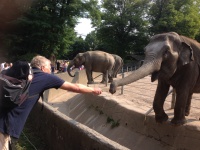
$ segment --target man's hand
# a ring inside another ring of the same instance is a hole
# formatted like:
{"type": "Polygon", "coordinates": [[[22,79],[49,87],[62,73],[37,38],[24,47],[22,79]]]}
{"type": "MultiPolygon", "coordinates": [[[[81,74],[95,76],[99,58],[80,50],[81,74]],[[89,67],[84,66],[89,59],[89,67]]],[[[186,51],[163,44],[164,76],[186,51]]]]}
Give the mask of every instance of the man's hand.
{"type": "Polygon", "coordinates": [[[100,95],[102,92],[103,91],[99,88],[94,88],[93,90],[93,94],[98,95],[100,95]]]}
{"type": "Polygon", "coordinates": [[[66,90],[78,93],[90,93],[96,95],[98,95],[102,93],[102,90],[101,89],[97,87],[97,88],[88,87],[82,84],[76,84],[65,81],[61,87],[59,88],[66,90]]]}

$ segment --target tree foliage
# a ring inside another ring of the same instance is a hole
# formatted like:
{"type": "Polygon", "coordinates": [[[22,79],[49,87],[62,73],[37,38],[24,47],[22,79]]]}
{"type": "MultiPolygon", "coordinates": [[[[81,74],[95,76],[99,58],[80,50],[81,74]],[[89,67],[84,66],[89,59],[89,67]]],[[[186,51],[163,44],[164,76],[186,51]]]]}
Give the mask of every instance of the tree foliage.
{"type": "Polygon", "coordinates": [[[200,9],[200,5],[199,1],[193,0],[154,0],[149,15],[151,26],[150,30],[152,34],[156,34],[158,33],[174,31],[180,34],[193,38],[199,33],[200,19],[200,13],[199,15],[200,9]]]}
{"type": "Polygon", "coordinates": [[[58,56],[66,53],[70,50],[70,46],[74,43],[76,36],[76,32],[75,34],[74,28],[77,23],[77,18],[84,16],[89,15],[94,5],[96,6],[95,0],[88,1],[76,0],[71,1],[67,0],[35,0],[32,4],[22,16],[15,19],[13,23],[15,23],[15,30],[10,30],[6,34],[5,43],[8,51],[5,51],[10,55],[14,56],[18,56],[25,55],[32,52],[43,55],[49,57],[52,53],[58,56]]]}
{"type": "Polygon", "coordinates": [[[73,59],[78,53],[82,53],[87,51],[90,50],[88,43],[81,37],[77,37],[74,42],[71,46],[70,50],[69,51],[64,57],[61,58],[65,59],[73,59]]]}
{"type": "Polygon", "coordinates": [[[85,40],[88,44],[89,46],[89,50],[93,50],[98,49],[99,42],[96,35],[96,31],[93,31],[87,35],[85,39],[85,40]]]}
{"type": "Polygon", "coordinates": [[[123,57],[127,54],[138,51],[142,51],[144,44],[146,44],[147,36],[147,30],[148,22],[145,18],[147,13],[149,1],[147,0],[103,0],[102,7],[102,21],[100,26],[98,27],[97,32],[97,36],[99,40],[104,46],[103,46],[108,52],[115,53],[123,57]]]}
{"type": "Polygon", "coordinates": [[[200,40],[200,32],[199,28],[200,24],[200,0],[118,0],[101,0],[100,5],[97,0],[15,0],[2,0],[0,10],[0,54],[8,54],[9,57],[13,56],[19,58],[30,58],[37,53],[48,57],[53,54],[61,58],[69,57],[71,58],[80,52],[97,49],[112,53],[118,54],[124,58],[127,54],[138,53],[142,53],[144,48],[147,43],[150,36],[159,33],[173,31],[186,36],[200,40]],[[92,21],[92,25],[97,29],[86,36],[85,40],[77,36],[74,29],[79,17],[90,18],[92,21]]]}

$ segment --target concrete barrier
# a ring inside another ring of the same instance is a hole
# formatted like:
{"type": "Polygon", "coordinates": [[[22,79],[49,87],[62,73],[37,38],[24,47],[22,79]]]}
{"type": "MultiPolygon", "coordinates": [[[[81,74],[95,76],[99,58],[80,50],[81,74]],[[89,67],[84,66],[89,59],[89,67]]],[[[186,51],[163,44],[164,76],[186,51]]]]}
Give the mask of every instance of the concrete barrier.
{"type": "MultiPolygon", "coordinates": [[[[48,104],[46,103],[43,111],[41,111],[41,101],[36,105],[30,115],[28,121],[29,123],[34,125],[33,129],[40,134],[45,141],[50,150],[69,150],[67,149],[76,150],[117,150],[119,149],[124,150],[128,149],[143,150],[147,149],[150,150],[175,150],[179,149],[190,150],[199,150],[200,142],[200,123],[192,118],[187,118],[188,122],[185,125],[177,127],[171,126],[169,122],[162,124],[157,124],[154,119],[154,112],[151,112],[146,118],[145,115],[146,111],[136,107],[131,103],[122,103],[123,100],[109,94],[105,93],[99,96],[67,93],[66,91],[61,91],[50,89],[48,97],[48,104]],[[109,118],[120,124],[115,128],[111,128],[105,121],[109,118]]],[[[170,120],[173,116],[173,110],[167,110],[166,112],[169,116],[170,120]]],[[[58,74],[61,77],[70,82],[66,74],[58,74]]],[[[86,80],[80,81],[74,78],[71,82],[75,81],[81,83],[86,80]]],[[[81,77],[84,78],[84,71],[81,77]]]]}
{"type": "MultiPolygon", "coordinates": [[[[80,123],[70,118],[64,114],[56,110],[48,104],[44,102],[44,108],[41,112],[42,104],[40,100],[33,109],[28,119],[28,124],[32,124],[34,126],[28,126],[33,128],[35,132],[37,132],[47,144],[49,150],[66,150],[70,149],[75,150],[108,150],[113,149],[120,150],[124,150],[129,149],[109,139],[95,131],[80,123]]],[[[69,73],[65,73],[55,74],[66,81],[73,83],[79,83],[87,85],[87,79],[85,73],[85,69],[77,73],[75,69],[75,77],[71,78],[68,74],[69,73]]],[[[64,95],[65,95],[67,91],[60,89],[51,89],[44,92],[44,98],[46,102],[51,102],[58,101],[60,96],[62,100],[64,95]]],[[[95,76],[97,76],[101,73],[94,73],[95,76]]]]}
{"type": "Polygon", "coordinates": [[[32,127],[35,132],[40,135],[40,136],[45,142],[48,147],[48,150],[113,150],[127,150],[129,149],[109,139],[95,131],[84,125],[70,118],[64,114],[59,112],[52,107],[46,103],[44,103],[44,108],[41,112],[42,105],[40,101],[34,108],[31,113],[28,119],[28,124],[32,124],[33,125],[28,127],[32,127]]]}
{"type": "MultiPolygon", "coordinates": [[[[164,149],[171,149],[178,150],[176,149],[193,150],[199,150],[200,144],[200,122],[193,118],[189,117],[187,118],[188,122],[182,126],[172,126],[169,121],[172,119],[173,115],[173,109],[167,110],[166,112],[169,116],[169,120],[168,122],[161,124],[156,123],[154,117],[154,112],[152,112],[147,116],[145,118],[145,111],[139,108],[133,107],[128,103],[122,103],[123,99],[118,99],[115,97],[111,97],[107,95],[104,95],[97,97],[90,95],[85,95],[85,102],[102,112],[114,120],[120,122],[120,126],[115,129],[119,131],[111,130],[107,130],[107,134],[102,132],[103,135],[108,137],[108,134],[115,134],[111,139],[114,141],[116,141],[122,145],[126,146],[127,148],[139,150],[144,149],[152,150],[159,149],[163,150],[164,149]],[[149,142],[144,137],[155,140],[153,145],[153,141],[149,142]],[[134,135],[133,132],[140,134],[138,135],[134,135]],[[119,135],[122,140],[119,140],[119,135]],[[122,134],[116,134],[120,132],[122,134]],[[148,142],[149,144],[144,144],[148,142]]],[[[97,128],[92,127],[97,130],[97,128]]],[[[72,118],[76,118],[75,116],[72,118]]],[[[89,126],[88,124],[85,125],[89,126]]],[[[85,122],[80,122],[83,123],[85,122]]]]}

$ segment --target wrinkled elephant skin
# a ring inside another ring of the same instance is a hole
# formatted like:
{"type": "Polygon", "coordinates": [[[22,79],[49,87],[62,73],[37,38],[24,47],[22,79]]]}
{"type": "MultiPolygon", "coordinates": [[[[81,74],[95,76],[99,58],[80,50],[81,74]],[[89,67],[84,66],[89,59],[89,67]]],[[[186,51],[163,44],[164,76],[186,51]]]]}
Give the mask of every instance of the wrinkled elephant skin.
{"type": "Polygon", "coordinates": [[[112,72],[113,67],[115,62],[114,58],[111,54],[101,51],[88,51],[86,52],[77,54],[74,58],[69,64],[67,70],[69,75],[73,77],[75,76],[71,74],[70,69],[73,65],[76,68],[81,67],[79,66],[84,65],[84,69],[85,68],[88,81],[88,84],[93,84],[94,82],[92,75],[92,72],[101,72],[103,75],[101,83],[106,83],[107,73],[108,70],[108,74],[109,82],[111,82],[113,81],[112,72]]]}
{"type": "Polygon", "coordinates": [[[170,123],[177,125],[181,125],[187,122],[185,116],[188,116],[190,112],[191,99],[193,93],[200,93],[200,75],[199,71],[200,65],[200,43],[187,37],[179,35],[173,31],[168,33],[158,34],[152,37],[149,43],[145,48],[145,57],[144,64],[140,68],[136,70],[130,75],[122,79],[113,81],[110,86],[110,90],[109,90],[112,94],[116,92],[116,87],[124,85],[129,84],[142,78],[148,75],[152,75],[152,81],[158,80],[157,90],[156,91],[153,104],[153,108],[155,113],[155,120],[160,123],[167,121],[168,117],[163,108],[164,103],[168,93],[170,86],[172,86],[176,91],[176,101],[174,111],[174,116],[170,123]]]}
{"type": "Polygon", "coordinates": [[[119,56],[115,54],[112,54],[115,60],[115,63],[113,69],[113,78],[116,78],[117,76],[118,71],[119,72],[123,65],[123,59],[119,56]]]}

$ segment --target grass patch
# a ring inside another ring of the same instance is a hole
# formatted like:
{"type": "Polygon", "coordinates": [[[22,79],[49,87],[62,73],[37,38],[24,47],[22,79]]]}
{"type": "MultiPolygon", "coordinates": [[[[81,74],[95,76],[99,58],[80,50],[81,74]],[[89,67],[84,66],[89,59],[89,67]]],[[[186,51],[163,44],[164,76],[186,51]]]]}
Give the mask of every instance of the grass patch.
{"type": "Polygon", "coordinates": [[[22,133],[19,139],[16,143],[15,146],[17,150],[47,150],[46,146],[43,140],[40,138],[39,137],[32,129],[26,126],[24,127],[26,128],[24,128],[22,133]]]}
{"type": "Polygon", "coordinates": [[[115,120],[110,117],[107,117],[107,123],[110,123],[111,124],[111,128],[117,127],[121,124],[119,122],[120,120],[115,121],[115,120]]]}
{"type": "MultiPolygon", "coordinates": [[[[116,121],[112,118],[108,116],[107,119],[107,123],[110,123],[111,124],[111,128],[114,128],[119,126],[120,125],[119,121],[120,123],[120,119],[116,121]]],[[[94,105],[90,105],[89,108],[89,109],[93,108],[97,111],[98,111],[100,115],[103,115],[105,113],[97,106],[95,107],[94,105]]],[[[105,115],[107,116],[106,113],[105,115]]]]}

